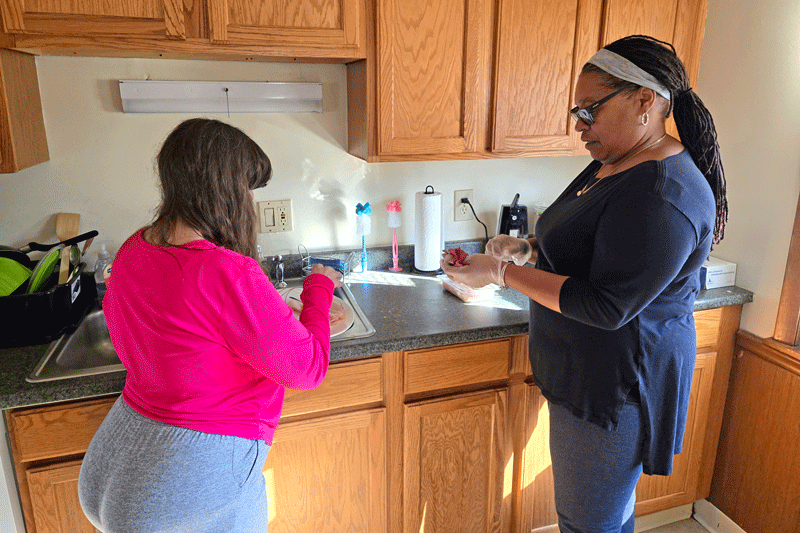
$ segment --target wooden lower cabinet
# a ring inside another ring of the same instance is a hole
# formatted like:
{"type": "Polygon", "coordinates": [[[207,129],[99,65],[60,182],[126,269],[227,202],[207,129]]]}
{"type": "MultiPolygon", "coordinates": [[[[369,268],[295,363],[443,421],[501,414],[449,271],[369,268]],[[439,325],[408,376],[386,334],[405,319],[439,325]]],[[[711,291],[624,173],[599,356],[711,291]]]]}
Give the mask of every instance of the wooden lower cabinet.
{"type": "Polygon", "coordinates": [[[276,434],[263,471],[266,480],[269,514],[269,529],[271,533],[334,533],[343,532],[382,533],[386,531],[386,463],[384,447],[385,412],[382,408],[282,425],[276,434]]]}
{"type": "Polygon", "coordinates": [[[510,506],[503,502],[504,474],[507,459],[504,455],[506,392],[501,389],[409,404],[405,407],[403,533],[443,533],[452,531],[482,533],[507,531],[510,506]]]}
{"type": "Polygon", "coordinates": [[[93,533],[97,531],[82,512],[78,498],[78,480],[81,462],[76,460],[51,466],[32,469],[27,472],[27,476],[33,513],[36,524],[36,531],[40,533],[48,532],[57,533],[93,533]]]}
{"type": "Polygon", "coordinates": [[[716,352],[697,355],[682,451],[674,457],[672,474],[668,476],[653,476],[643,475],[637,487],[637,499],[636,512],[638,516],[691,503],[703,497],[698,496],[699,488],[700,465],[703,458],[704,431],[709,421],[708,413],[712,381],[716,359],[716,352]]]}
{"type": "MultiPolygon", "coordinates": [[[[698,496],[698,486],[705,431],[708,418],[711,379],[714,369],[715,353],[698,355],[693,382],[682,452],[674,457],[673,470],[671,476],[653,476],[643,475],[637,487],[636,515],[640,516],[692,503],[704,496],[698,496]]],[[[536,386],[526,384],[525,409],[526,413],[525,444],[522,453],[522,461],[520,477],[520,504],[521,510],[518,531],[527,531],[557,523],[554,496],[552,468],[549,453],[549,414],[547,401],[536,386]]]]}
{"type": "MultiPolygon", "coordinates": [[[[323,385],[312,391],[287,391],[282,419],[264,468],[269,500],[270,532],[329,532],[400,533],[477,532],[527,533],[536,528],[547,528],[556,522],[550,455],[547,403],[538,388],[530,383],[526,335],[402,352],[393,352],[362,360],[332,364],[323,385]]],[[[77,499],[77,480],[81,457],[115,397],[96,399],[5,411],[11,445],[28,533],[94,531],[84,518],[77,499]]],[[[649,514],[696,501],[709,495],[741,304],[695,313],[698,352],[682,454],[675,457],[672,476],[643,477],[637,488],[637,515],[649,514]]]]}

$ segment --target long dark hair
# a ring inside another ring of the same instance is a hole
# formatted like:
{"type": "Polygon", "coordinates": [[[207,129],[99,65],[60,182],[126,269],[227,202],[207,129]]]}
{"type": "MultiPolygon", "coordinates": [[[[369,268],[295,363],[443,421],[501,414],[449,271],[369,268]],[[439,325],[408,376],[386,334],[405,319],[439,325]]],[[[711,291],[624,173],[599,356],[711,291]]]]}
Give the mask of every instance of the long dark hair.
{"type": "MultiPolygon", "coordinates": [[[[711,114],[691,87],[685,67],[676,54],[674,47],[669,43],[645,35],[632,35],[608,44],[604,48],[627,59],[657,79],[660,84],[670,91],[671,98],[663,116],[664,120],[674,113],[675,122],[680,139],[697,166],[708,182],[713,192],[716,202],[716,216],[713,243],[717,244],[723,239],[728,213],[726,182],[722,165],[716,131],[711,114]]],[[[590,71],[605,75],[609,88],[614,89],[630,86],[632,92],[638,90],[639,86],[612,76],[592,64],[588,64],[583,67],[584,72],[590,71]]]]}
{"type": "Polygon", "coordinates": [[[179,221],[197,231],[208,241],[247,256],[256,258],[256,214],[250,194],[251,190],[265,186],[271,177],[272,169],[269,158],[253,140],[237,128],[216,120],[197,118],[180,123],[166,138],[157,157],[157,164],[162,200],[153,223],[151,237],[158,244],[164,245],[179,221]]]}

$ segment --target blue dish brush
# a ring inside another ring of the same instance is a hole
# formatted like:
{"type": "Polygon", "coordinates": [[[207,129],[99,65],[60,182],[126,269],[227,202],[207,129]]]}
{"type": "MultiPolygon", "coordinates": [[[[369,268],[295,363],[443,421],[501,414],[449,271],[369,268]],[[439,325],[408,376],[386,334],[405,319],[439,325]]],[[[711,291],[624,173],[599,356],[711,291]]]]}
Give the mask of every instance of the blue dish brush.
{"type": "Polygon", "coordinates": [[[356,207],[357,221],[357,226],[356,230],[357,234],[362,237],[362,251],[361,260],[362,272],[367,272],[367,258],[365,242],[365,236],[371,234],[371,219],[372,209],[368,201],[365,205],[358,203],[356,207]]]}

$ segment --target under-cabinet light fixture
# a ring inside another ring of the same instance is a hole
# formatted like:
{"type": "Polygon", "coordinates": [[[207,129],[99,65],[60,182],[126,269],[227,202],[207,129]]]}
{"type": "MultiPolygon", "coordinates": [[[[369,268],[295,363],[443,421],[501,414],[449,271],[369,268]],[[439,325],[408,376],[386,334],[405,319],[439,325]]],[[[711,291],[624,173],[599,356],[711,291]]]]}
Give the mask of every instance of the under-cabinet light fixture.
{"type": "Polygon", "coordinates": [[[322,112],[322,83],[261,82],[162,81],[143,80],[118,80],[123,111],[127,113],[269,113],[322,112]]]}

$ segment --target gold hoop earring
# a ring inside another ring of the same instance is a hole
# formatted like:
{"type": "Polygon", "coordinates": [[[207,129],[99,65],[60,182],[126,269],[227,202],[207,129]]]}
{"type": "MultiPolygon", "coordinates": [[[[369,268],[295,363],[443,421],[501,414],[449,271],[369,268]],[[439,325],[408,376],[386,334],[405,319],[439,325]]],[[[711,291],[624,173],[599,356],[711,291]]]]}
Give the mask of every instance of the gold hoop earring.
{"type": "Polygon", "coordinates": [[[649,122],[649,115],[646,111],[641,117],[641,122],[643,126],[647,126],[647,125],[649,122]]]}

